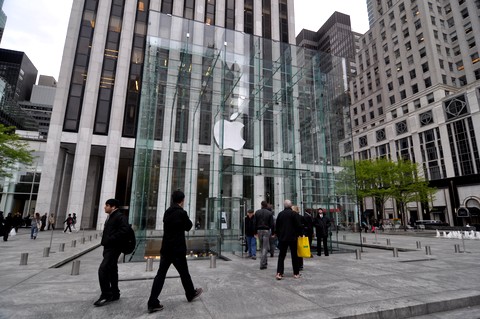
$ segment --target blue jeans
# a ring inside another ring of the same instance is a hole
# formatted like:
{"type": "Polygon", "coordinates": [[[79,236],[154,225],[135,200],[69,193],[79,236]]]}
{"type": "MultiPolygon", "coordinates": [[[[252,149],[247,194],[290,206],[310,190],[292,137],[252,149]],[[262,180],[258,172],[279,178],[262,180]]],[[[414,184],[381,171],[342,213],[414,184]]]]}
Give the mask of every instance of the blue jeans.
{"type": "Polygon", "coordinates": [[[260,267],[262,268],[266,268],[268,263],[267,256],[270,244],[270,234],[271,234],[270,230],[257,230],[257,233],[261,247],[261,256],[260,267]]]}
{"type": "Polygon", "coordinates": [[[252,257],[256,256],[256,238],[253,236],[246,236],[247,241],[248,251],[249,256],[253,256],[252,257]]]}

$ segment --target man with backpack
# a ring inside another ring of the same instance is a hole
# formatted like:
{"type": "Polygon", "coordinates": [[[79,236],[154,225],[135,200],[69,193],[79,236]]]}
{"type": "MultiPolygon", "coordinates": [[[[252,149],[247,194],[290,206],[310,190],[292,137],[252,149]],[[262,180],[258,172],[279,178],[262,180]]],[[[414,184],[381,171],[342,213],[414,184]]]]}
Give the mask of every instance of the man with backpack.
{"type": "Polygon", "coordinates": [[[93,304],[96,306],[102,306],[113,301],[119,300],[120,296],[120,291],[118,287],[118,260],[126,240],[129,229],[129,225],[126,216],[119,210],[120,202],[116,199],[108,199],[105,204],[104,209],[105,213],[109,215],[105,223],[101,243],[104,248],[103,255],[103,259],[98,270],[99,282],[101,290],[100,298],[93,304]]]}

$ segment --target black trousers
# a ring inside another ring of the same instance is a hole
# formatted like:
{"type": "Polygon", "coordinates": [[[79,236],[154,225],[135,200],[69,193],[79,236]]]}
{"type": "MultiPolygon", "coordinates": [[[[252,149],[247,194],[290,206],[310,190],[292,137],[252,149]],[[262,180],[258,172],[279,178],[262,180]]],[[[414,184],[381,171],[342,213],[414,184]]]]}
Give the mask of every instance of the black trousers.
{"type": "Polygon", "coordinates": [[[64,231],[65,232],[66,232],[68,228],[69,232],[72,232],[71,228],[71,224],[67,224],[67,225],[64,231]]]}
{"type": "Polygon", "coordinates": [[[118,259],[121,253],[120,249],[110,248],[104,248],[103,255],[103,259],[98,270],[99,282],[102,296],[107,297],[120,294],[118,286],[118,259]]]}
{"type": "Polygon", "coordinates": [[[163,288],[165,280],[169,267],[173,264],[180,276],[187,300],[191,299],[195,294],[195,290],[189,271],[187,261],[185,255],[181,256],[161,256],[159,268],[157,274],[154,279],[153,284],[151,289],[151,293],[148,301],[148,305],[155,306],[158,302],[158,298],[163,288]]]}
{"type": "Polygon", "coordinates": [[[317,255],[320,256],[321,256],[321,245],[323,241],[323,245],[324,251],[325,256],[328,256],[329,254],[327,242],[327,237],[317,237],[317,255]]]}
{"type": "Polygon", "coordinates": [[[288,248],[290,248],[291,253],[292,265],[294,275],[300,274],[299,273],[299,262],[297,254],[297,242],[296,240],[294,241],[279,241],[279,253],[277,267],[277,273],[284,274],[284,260],[285,260],[288,248]]]}

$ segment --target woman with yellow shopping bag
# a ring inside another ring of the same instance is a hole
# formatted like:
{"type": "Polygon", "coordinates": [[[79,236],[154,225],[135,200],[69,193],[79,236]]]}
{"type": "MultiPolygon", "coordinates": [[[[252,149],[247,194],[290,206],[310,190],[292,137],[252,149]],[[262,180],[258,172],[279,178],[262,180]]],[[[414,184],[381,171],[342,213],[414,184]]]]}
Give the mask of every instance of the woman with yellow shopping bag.
{"type": "Polygon", "coordinates": [[[284,200],[284,210],[277,215],[275,233],[278,238],[279,244],[279,251],[276,279],[281,280],[284,276],[284,262],[288,248],[290,248],[292,261],[292,265],[294,278],[300,278],[297,251],[297,238],[301,233],[301,225],[299,215],[292,210],[292,204],[290,200],[284,200]]]}

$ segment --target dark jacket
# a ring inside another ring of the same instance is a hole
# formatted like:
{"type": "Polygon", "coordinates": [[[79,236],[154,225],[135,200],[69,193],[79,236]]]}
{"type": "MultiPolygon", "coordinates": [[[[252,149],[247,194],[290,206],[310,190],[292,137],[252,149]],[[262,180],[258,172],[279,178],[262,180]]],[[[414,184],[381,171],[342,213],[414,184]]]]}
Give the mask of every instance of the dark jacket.
{"type": "Polygon", "coordinates": [[[272,230],[273,233],[275,228],[274,224],[273,213],[269,210],[265,208],[261,208],[263,209],[260,209],[255,212],[256,226],[256,230],[272,230]]]}
{"type": "Polygon", "coordinates": [[[166,257],[185,256],[187,251],[185,236],[185,231],[188,231],[192,228],[193,224],[185,210],[177,204],[174,204],[165,211],[163,220],[164,226],[164,232],[161,250],[160,249],[160,254],[166,257]]]}
{"type": "Polygon", "coordinates": [[[313,219],[310,213],[306,212],[305,212],[303,216],[304,235],[309,236],[307,237],[312,237],[314,232],[313,219]]]}
{"type": "Polygon", "coordinates": [[[127,234],[129,225],[126,216],[118,209],[110,213],[110,214],[105,224],[103,233],[101,243],[105,248],[112,249],[121,249],[127,234]]]}
{"type": "Polygon", "coordinates": [[[256,234],[256,219],[254,214],[250,219],[247,215],[245,218],[245,235],[248,236],[252,237],[253,236],[256,234]]]}
{"type": "Polygon", "coordinates": [[[317,238],[324,238],[328,237],[329,232],[328,228],[330,227],[331,223],[329,218],[325,216],[321,218],[320,219],[319,214],[314,220],[314,225],[316,233],[317,238]]]}
{"type": "Polygon", "coordinates": [[[278,214],[276,221],[276,228],[275,232],[279,241],[288,242],[296,241],[298,236],[302,235],[302,226],[300,220],[300,215],[296,213],[290,208],[286,208],[278,214]]]}

